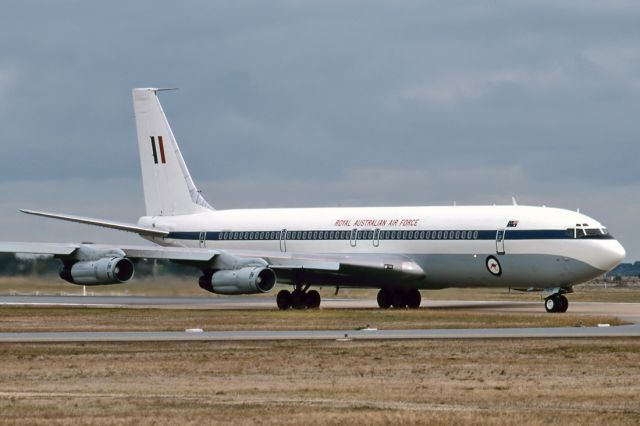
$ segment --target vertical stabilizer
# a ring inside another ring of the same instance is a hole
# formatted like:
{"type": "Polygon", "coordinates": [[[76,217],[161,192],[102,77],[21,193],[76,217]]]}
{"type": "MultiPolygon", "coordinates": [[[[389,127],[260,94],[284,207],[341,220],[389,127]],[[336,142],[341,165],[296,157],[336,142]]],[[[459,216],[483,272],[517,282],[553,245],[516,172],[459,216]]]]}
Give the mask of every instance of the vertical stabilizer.
{"type": "Polygon", "coordinates": [[[150,88],[135,88],[133,92],[134,107],[146,210],[146,216],[193,214],[213,209],[207,202],[206,202],[197,189],[190,175],[173,134],[157,96],[158,89],[150,88]]]}

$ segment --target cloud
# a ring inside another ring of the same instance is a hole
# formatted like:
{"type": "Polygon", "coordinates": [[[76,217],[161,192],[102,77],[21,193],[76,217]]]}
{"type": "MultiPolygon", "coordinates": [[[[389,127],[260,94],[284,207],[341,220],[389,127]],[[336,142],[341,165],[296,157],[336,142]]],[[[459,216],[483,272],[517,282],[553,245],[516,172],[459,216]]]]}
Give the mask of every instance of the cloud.
{"type": "Polygon", "coordinates": [[[0,64],[0,106],[6,106],[11,95],[10,91],[17,86],[19,82],[18,77],[19,74],[17,68],[18,67],[5,65],[0,64]]]}
{"type": "MultiPolygon", "coordinates": [[[[31,4],[15,2],[4,6],[0,21],[0,105],[1,205],[8,218],[0,232],[18,238],[41,239],[45,236],[84,238],[89,229],[43,221],[47,235],[34,220],[14,213],[23,206],[129,220],[142,210],[139,171],[130,89],[137,86],[179,86],[182,90],[161,95],[163,104],[194,177],[212,203],[224,207],[283,206],[508,203],[513,194],[521,201],[592,210],[620,236],[636,235],[638,172],[640,121],[638,35],[640,8],[634,1],[536,1],[484,3],[396,2],[289,1],[228,3],[201,0],[184,4],[146,1],[117,4],[40,3],[36,15],[31,4]],[[139,19],[153,9],[153,19],[139,19]]],[[[640,258],[640,244],[628,239],[628,252],[640,258]]]]}

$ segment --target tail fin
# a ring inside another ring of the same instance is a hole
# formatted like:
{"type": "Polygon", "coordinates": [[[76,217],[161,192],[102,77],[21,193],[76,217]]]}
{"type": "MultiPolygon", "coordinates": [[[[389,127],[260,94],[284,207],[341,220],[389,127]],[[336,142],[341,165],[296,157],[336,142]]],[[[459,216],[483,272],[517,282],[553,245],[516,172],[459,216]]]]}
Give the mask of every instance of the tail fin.
{"type": "Polygon", "coordinates": [[[134,108],[141,165],[146,211],[147,216],[191,214],[213,209],[199,193],[190,175],[173,134],[157,96],[158,89],[152,88],[135,88],[133,92],[134,108]]]}

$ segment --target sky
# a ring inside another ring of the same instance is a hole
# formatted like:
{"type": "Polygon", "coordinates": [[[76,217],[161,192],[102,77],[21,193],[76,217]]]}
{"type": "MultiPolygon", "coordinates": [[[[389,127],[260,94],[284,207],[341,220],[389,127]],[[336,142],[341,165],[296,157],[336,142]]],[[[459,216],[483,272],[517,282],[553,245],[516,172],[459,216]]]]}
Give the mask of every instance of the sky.
{"type": "Polygon", "coordinates": [[[132,87],[179,87],[178,91],[161,93],[161,101],[196,184],[215,208],[480,204],[509,204],[513,195],[519,203],[577,209],[605,224],[627,249],[627,261],[640,260],[640,229],[635,225],[640,213],[640,4],[636,1],[347,1],[110,1],[10,1],[3,2],[0,32],[0,239],[14,241],[80,241],[140,243],[138,236],[20,214],[17,208],[30,208],[135,222],[144,209],[131,96],[132,87]]]}

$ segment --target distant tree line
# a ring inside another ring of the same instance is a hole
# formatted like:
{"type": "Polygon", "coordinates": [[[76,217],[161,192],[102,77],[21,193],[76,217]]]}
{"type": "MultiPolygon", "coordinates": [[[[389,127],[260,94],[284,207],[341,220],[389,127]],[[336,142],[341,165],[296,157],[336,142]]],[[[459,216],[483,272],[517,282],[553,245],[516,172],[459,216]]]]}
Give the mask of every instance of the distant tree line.
{"type": "Polygon", "coordinates": [[[606,274],[606,276],[611,278],[620,277],[640,277],[640,261],[637,261],[633,263],[623,263],[619,265],[611,271],[606,274]]]}
{"type": "MultiPolygon", "coordinates": [[[[57,276],[62,262],[52,256],[17,256],[11,253],[7,254],[0,254],[0,276],[57,276]]],[[[200,276],[200,271],[196,268],[181,266],[165,260],[155,260],[141,259],[135,263],[135,278],[144,278],[170,275],[183,276],[200,276]]]]}

